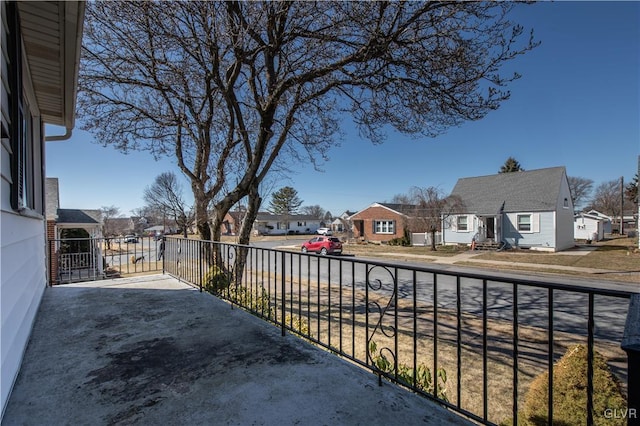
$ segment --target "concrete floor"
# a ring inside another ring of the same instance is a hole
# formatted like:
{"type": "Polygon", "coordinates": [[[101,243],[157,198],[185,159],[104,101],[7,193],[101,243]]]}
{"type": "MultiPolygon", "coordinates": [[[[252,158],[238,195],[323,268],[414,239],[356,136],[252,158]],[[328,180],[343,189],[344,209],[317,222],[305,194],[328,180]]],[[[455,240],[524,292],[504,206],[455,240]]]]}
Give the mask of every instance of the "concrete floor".
{"type": "Polygon", "coordinates": [[[278,328],[204,293],[200,293],[168,276],[154,276],[98,281],[58,286],[46,290],[20,372],[2,420],[2,425],[106,425],[123,424],[184,425],[411,425],[415,424],[446,425],[471,423],[434,403],[391,384],[378,385],[375,375],[290,335],[282,337],[278,328]]]}

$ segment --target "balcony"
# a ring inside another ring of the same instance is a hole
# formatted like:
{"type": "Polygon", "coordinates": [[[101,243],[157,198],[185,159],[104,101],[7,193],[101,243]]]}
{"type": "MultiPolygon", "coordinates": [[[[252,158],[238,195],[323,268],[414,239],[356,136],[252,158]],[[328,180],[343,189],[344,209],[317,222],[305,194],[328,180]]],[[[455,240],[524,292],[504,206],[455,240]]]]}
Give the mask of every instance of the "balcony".
{"type": "MultiPolygon", "coordinates": [[[[470,420],[484,424],[517,423],[526,416],[528,392],[535,380],[552,389],[538,402],[546,419],[563,418],[557,366],[564,354],[584,346],[584,384],[576,385],[584,395],[584,411],[569,424],[593,424],[607,419],[634,425],[639,380],[635,352],[620,349],[626,324],[638,322],[627,316],[632,289],[522,279],[516,276],[469,273],[434,267],[421,268],[352,258],[324,256],[169,237],[165,246],[152,248],[154,263],[161,253],[163,275],[89,281],[56,286],[47,290],[18,381],[5,412],[5,423],[117,423],[272,424],[391,424],[425,422],[429,424],[465,424],[470,420]],[[600,407],[594,370],[600,359],[604,359],[626,402],[600,407]]],[[[124,265],[124,260],[105,259],[104,263],[124,265]]]]}
{"type": "Polygon", "coordinates": [[[374,375],[292,335],[282,336],[278,328],[168,275],[150,275],[141,277],[101,280],[55,286],[46,290],[17,382],[4,415],[3,424],[224,424],[235,425],[258,424],[412,424],[419,420],[429,424],[469,424],[465,420],[434,403],[391,384],[379,387],[374,375]]]}

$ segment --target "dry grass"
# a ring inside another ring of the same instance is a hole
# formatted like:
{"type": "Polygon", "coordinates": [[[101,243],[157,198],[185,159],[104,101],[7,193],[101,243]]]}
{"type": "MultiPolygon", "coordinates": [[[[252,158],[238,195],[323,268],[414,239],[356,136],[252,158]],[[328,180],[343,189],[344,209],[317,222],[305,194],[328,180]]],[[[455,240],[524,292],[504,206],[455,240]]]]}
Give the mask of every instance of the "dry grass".
{"type": "MultiPolygon", "coordinates": [[[[411,255],[419,255],[445,257],[453,256],[463,251],[456,246],[439,246],[435,252],[430,247],[416,246],[407,247],[399,246],[394,246],[379,244],[353,244],[344,244],[344,251],[349,254],[373,256],[380,253],[391,254],[399,256],[408,254],[411,255]]],[[[465,248],[464,251],[469,250],[465,248]]]]}
{"type": "MultiPolygon", "coordinates": [[[[550,268],[535,268],[535,264],[566,266],[584,268],[592,268],[611,271],[605,274],[601,273],[598,276],[608,279],[629,282],[640,282],[640,252],[637,238],[630,238],[621,237],[599,242],[593,245],[598,249],[585,255],[574,255],[555,253],[549,253],[525,250],[515,250],[504,252],[490,252],[476,256],[472,259],[525,263],[530,265],[525,266],[513,265],[484,265],[481,267],[500,270],[500,269],[521,270],[594,277],[592,273],[550,268]]],[[[472,260],[465,264],[477,266],[472,260]]]]}
{"type": "MultiPolygon", "coordinates": [[[[319,292],[316,281],[293,282],[298,291],[294,296],[287,298],[284,316],[281,310],[281,299],[272,299],[273,315],[277,318],[288,317],[291,325],[300,317],[308,328],[310,338],[321,341],[333,350],[367,363],[367,347],[370,340],[375,341],[379,349],[388,359],[411,367],[423,363],[433,372],[434,368],[434,348],[437,343],[437,368],[445,368],[447,375],[446,392],[449,402],[483,417],[484,376],[483,341],[483,320],[481,315],[464,311],[460,314],[460,351],[458,355],[457,313],[455,309],[439,308],[435,325],[433,305],[425,302],[418,302],[415,313],[411,299],[401,299],[389,305],[390,292],[369,292],[367,299],[362,288],[355,289],[322,283],[319,292]],[[376,311],[375,305],[388,312],[382,316],[376,311]],[[437,329],[437,341],[434,337],[434,325],[437,329]],[[462,367],[458,376],[458,361],[462,367]],[[461,392],[457,394],[458,380],[461,392]]],[[[490,421],[499,423],[512,418],[513,402],[514,363],[514,327],[512,322],[487,317],[487,349],[486,368],[488,411],[487,416],[490,421]]],[[[523,404],[527,389],[534,378],[547,369],[548,332],[544,329],[519,324],[517,341],[518,355],[517,374],[519,407],[523,404]]],[[[606,357],[615,371],[619,374],[626,372],[626,357],[617,342],[596,340],[596,349],[606,357]]],[[[555,331],[554,336],[554,354],[556,360],[573,344],[586,344],[586,336],[555,331]]],[[[262,279],[271,284],[279,281],[277,276],[262,277],[249,278],[255,290],[262,279]]]]}

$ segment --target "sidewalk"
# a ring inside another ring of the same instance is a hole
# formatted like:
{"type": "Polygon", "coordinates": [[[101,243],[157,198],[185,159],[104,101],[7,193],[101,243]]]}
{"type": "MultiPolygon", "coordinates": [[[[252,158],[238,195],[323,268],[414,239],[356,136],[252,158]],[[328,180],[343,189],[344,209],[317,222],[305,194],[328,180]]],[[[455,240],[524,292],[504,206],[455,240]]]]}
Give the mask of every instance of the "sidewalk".
{"type": "MultiPolygon", "coordinates": [[[[616,272],[611,270],[594,268],[577,267],[558,265],[534,263],[514,262],[510,262],[493,260],[475,259],[477,257],[487,252],[481,251],[467,251],[451,256],[439,256],[411,254],[385,253],[376,253],[376,256],[395,257],[400,257],[427,260],[433,263],[448,265],[457,265],[462,263],[466,264],[460,266],[479,266],[483,265],[496,266],[516,266],[526,268],[542,269],[560,271],[570,271],[591,274],[602,274],[616,272]]],[[[576,251],[571,253],[555,253],[565,255],[583,255],[583,253],[576,254],[576,251]]],[[[584,252],[585,255],[589,252],[584,252]]]]}

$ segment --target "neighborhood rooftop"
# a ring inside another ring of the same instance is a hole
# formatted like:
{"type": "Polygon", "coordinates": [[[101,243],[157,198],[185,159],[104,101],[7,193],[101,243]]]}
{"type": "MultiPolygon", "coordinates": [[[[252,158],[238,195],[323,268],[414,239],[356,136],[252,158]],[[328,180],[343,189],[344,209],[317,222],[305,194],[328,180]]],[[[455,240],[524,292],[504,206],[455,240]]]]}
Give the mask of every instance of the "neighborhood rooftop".
{"type": "Polygon", "coordinates": [[[462,178],[458,180],[452,192],[452,196],[458,196],[465,201],[465,210],[478,214],[495,214],[501,211],[506,212],[532,212],[553,210],[557,203],[560,191],[559,183],[566,172],[564,167],[554,167],[548,168],[476,177],[462,178]]]}

